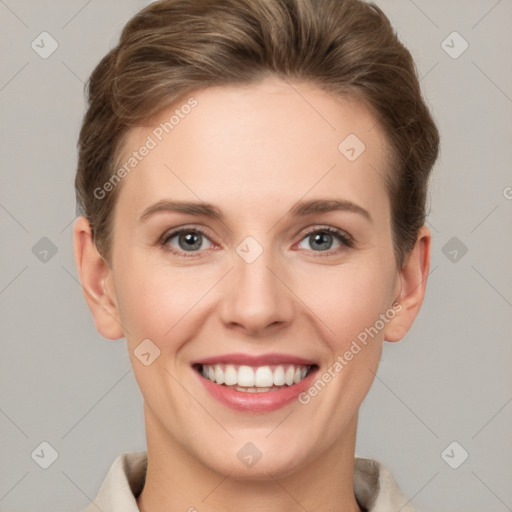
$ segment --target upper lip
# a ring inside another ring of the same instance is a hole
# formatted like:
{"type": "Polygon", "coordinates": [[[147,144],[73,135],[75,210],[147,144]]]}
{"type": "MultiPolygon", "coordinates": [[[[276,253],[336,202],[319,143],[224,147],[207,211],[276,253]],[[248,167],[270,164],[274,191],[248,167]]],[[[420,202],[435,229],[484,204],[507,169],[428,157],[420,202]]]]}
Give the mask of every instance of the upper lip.
{"type": "Polygon", "coordinates": [[[231,364],[253,366],[260,366],[284,364],[307,365],[315,365],[314,361],[288,354],[274,353],[256,355],[252,355],[245,353],[233,353],[214,356],[194,361],[190,364],[194,365],[201,364],[205,365],[224,364],[231,364]]]}

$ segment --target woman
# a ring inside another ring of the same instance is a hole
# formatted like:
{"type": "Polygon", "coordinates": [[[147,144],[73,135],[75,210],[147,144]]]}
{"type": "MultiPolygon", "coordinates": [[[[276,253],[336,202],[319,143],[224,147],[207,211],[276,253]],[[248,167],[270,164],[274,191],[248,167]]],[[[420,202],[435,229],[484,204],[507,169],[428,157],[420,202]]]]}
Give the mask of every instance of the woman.
{"type": "Polygon", "coordinates": [[[89,105],[80,134],[76,188],[80,215],[74,226],[76,262],[86,298],[99,332],[108,339],[126,338],[133,370],[144,399],[147,452],[121,454],[115,461],[90,511],[125,512],[266,510],[271,511],[414,511],[388,470],[377,460],[354,458],[358,412],[376,374],[383,342],[403,339],[421,307],[429,269],[431,236],[424,224],[428,176],[438,154],[438,132],[421,94],[412,59],[379,7],[356,0],[161,0],[146,7],[125,25],[119,44],[106,55],[89,78],[89,105]]]}

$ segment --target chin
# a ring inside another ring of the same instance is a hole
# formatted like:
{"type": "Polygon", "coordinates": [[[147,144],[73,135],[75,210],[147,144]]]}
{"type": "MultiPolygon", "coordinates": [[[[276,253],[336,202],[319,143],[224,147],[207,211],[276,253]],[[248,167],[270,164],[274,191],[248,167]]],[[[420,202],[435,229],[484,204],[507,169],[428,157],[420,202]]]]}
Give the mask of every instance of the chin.
{"type": "MultiPolygon", "coordinates": [[[[276,442],[271,442],[263,436],[252,436],[253,441],[242,442],[233,440],[225,449],[218,450],[210,450],[207,459],[203,450],[200,455],[200,462],[214,471],[224,475],[228,475],[235,480],[264,481],[286,477],[298,471],[305,466],[315,455],[305,453],[304,447],[297,447],[296,443],[284,443],[276,438],[276,442]]],[[[250,439],[251,435],[245,438],[250,439]]]]}

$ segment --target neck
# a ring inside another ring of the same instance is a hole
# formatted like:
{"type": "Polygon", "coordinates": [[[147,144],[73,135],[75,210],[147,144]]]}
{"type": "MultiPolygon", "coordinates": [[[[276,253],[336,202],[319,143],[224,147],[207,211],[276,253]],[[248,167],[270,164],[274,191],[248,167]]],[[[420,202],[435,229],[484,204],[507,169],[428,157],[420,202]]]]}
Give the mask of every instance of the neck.
{"type": "Polygon", "coordinates": [[[237,479],[217,472],[200,461],[181,444],[169,436],[150,412],[146,411],[146,425],[148,464],[144,488],[137,501],[140,512],[239,512],[258,512],[263,509],[269,512],[302,512],[306,510],[320,510],[324,512],[361,512],[355,498],[353,487],[354,457],[357,422],[357,414],[351,419],[342,435],[334,445],[298,470],[286,475],[273,475],[266,471],[266,476],[257,480],[237,479]]]}

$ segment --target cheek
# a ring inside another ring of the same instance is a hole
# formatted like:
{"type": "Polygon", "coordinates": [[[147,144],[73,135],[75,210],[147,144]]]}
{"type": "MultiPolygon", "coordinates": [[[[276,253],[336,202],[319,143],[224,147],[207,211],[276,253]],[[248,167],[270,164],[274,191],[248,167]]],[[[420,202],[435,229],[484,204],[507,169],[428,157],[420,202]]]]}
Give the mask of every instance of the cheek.
{"type": "Polygon", "coordinates": [[[297,293],[298,297],[304,297],[307,304],[325,325],[327,337],[342,348],[344,344],[350,341],[366,328],[374,325],[380,314],[384,313],[391,305],[392,288],[394,275],[388,261],[381,264],[377,261],[368,260],[329,269],[329,272],[318,271],[313,278],[300,280],[301,284],[297,293]]]}
{"type": "Polygon", "coordinates": [[[200,300],[205,294],[218,280],[218,276],[214,269],[207,270],[203,267],[173,267],[152,259],[147,254],[135,255],[125,258],[118,266],[118,273],[116,281],[116,292],[121,322],[128,332],[126,338],[132,348],[147,337],[156,343],[162,352],[174,352],[193,335],[194,324],[197,331],[197,324],[193,320],[201,310],[202,304],[200,300]]]}
{"type": "Polygon", "coordinates": [[[172,328],[174,323],[173,319],[177,317],[184,301],[179,283],[173,283],[167,278],[156,270],[149,258],[145,263],[138,258],[126,257],[117,267],[117,273],[115,281],[119,312],[123,324],[128,332],[126,337],[134,343],[138,337],[159,339],[163,333],[172,328]]]}

